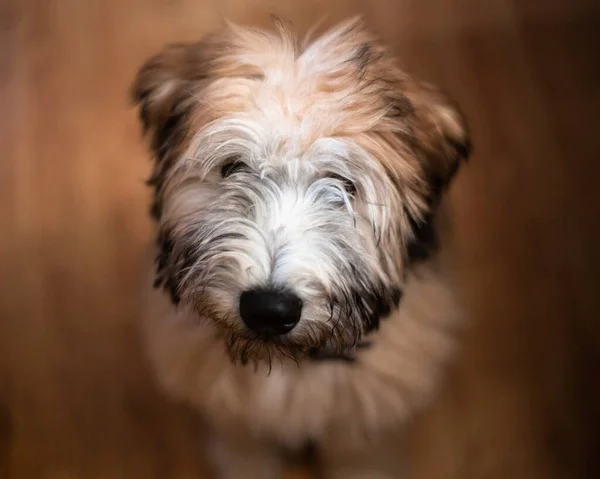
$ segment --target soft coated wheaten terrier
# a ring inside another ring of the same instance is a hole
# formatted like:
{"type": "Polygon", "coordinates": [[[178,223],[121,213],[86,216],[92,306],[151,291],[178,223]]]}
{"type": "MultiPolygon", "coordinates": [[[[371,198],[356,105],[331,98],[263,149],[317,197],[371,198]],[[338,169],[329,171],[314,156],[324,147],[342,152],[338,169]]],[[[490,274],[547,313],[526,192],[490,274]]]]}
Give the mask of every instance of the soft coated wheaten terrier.
{"type": "Polygon", "coordinates": [[[280,478],[285,450],[297,450],[308,444],[317,445],[325,478],[397,478],[406,468],[397,451],[403,422],[429,399],[452,349],[454,332],[461,316],[439,265],[439,217],[441,196],[470,149],[466,125],[455,105],[435,88],[411,77],[400,68],[392,55],[366,31],[360,20],[352,19],[309,41],[299,42],[290,27],[277,20],[273,32],[227,25],[197,43],[171,45],[141,67],[133,88],[142,123],[150,136],[155,161],[150,183],[154,189],[153,213],[158,225],[157,257],[144,330],[148,352],[161,384],[172,396],[190,403],[200,412],[211,433],[208,454],[218,478],[280,478]]]}

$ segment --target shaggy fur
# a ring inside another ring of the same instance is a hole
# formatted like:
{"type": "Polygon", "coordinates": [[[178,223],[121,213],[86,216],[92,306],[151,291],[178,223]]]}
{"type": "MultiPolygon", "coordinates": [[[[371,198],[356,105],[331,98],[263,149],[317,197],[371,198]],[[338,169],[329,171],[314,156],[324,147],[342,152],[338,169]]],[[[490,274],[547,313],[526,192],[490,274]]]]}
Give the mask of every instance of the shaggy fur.
{"type": "Polygon", "coordinates": [[[220,477],[257,478],[279,477],[281,460],[271,443],[297,450],[312,441],[321,447],[325,471],[332,477],[396,477],[403,469],[395,451],[387,451],[404,420],[432,394],[442,367],[452,348],[453,329],[461,319],[437,262],[438,241],[434,220],[444,191],[469,149],[467,129],[459,110],[435,88],[409,77],[392,56],[355,18],[334,28],[315,40],[300,45],[290,27],[276,20],[274,33],[228,25],[195,44],[173,45],[148,61],[140,70],[133,91],[156,158],[150,183],[154,188],[153,214],[158,224],[158,252],[145,329],[148,350],[161,382],[169,393],[196,406],[213,430],[210,456],[220,477]],[[301,321],[288,334],[267,338],[249,330],[239,316],[240,293],[255,287],[293,291],[302,301],[301,321]]]}

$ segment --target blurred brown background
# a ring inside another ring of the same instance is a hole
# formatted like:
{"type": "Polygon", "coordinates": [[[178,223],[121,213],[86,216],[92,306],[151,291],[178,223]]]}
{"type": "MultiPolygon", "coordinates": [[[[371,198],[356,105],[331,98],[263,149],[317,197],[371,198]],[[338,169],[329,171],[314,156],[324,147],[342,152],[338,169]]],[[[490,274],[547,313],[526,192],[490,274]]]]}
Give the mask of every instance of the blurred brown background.
{"type": "Polygon", "coordinates": [[[263,23],[271,12],[292,20],[302,31],[327,12],[333,20],[362,11],[370,25],[394,45],[411,71],[442,86],[461,102],[473,129],[475,153],[451,192],[457,223],[454,247],[461,269],[466,303],[473,321],[466,335],[464,349],[437,404],[414,424],[416,469],[418,479],[549,478],[600,478],[596,455],[600,442],[600,253],[600,120],[600,6],[593,1],[449,0],[0,0],[0,478],[75,478],[182,479],[204,477],[193,415],[161,398],[140,353],[135,327],[139,317],[139,276],[150,229],[147,213],[148,192],[143,184],[150,166],[133,110],[128,105],[127,90],[138,64],[166,42],[196,39],[224,18],[263,23]]]}

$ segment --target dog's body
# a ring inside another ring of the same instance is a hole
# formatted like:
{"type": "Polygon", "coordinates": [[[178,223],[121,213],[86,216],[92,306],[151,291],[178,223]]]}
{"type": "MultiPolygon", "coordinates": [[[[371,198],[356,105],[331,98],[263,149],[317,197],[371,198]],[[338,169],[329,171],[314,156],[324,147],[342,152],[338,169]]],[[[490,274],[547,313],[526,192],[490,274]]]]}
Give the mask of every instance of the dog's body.
{"type": "Polygon", "coordinates": [[[468,150],[468,134],[459,112],[435,89],[412,79],[396,66],[394,59],[355,22],[349,21],[302,48],[289,29],[278,23],[276,34],[230,26],[194,45],[176,45],[150,60],[140,72],[134,90],[157,159],[151,183],[156,187],[154,213],[159,225],[158,261],[144,329],[148,350],[161,383],[173,395],[196,406],[213,432],[210,457],[221,478],[276,478],[282,470],[277,445],[296,450],[311,442],[320,446],[327,476],[343,478],[397,477],[404,470],[396,449],[404,420],[430,397],[453,345],[453,332],[461,317],[440,267],[434,223],[443,192],[468,150]]]}
{"type": "MultiPolygon", "coordinates": [[[[404,467],[399,450],[402,423],[415,409],[426,403],[434,389],[442,366],[453,346],[451,327],[459,322],[460,318],[452,296],[437,274],[424,268],[407,283],[401,309],[383,322],[380,329],[369,337],[370,347],[357,350],[355,362],[342,358],[277,363],[270,366],[242,367],[231,362],[213,327],[199,327],[192,313],[174,310],[166,295],[152,290],[145,331],[150,354],[161,382],[171,394],[199,409],[216,434],[237,442],[238,453],[270,455],[266,471],[247,470],[247,475],[225,477],[280,477],[276,444],[292,449],[300,449],[310,441],[331,449],[327,454],[345,454],[344,461],[357,460],[352,466],[358,477],[373,477],[374,470],[404,467]],[[384,439],[393,464],[382,463],[381,450],[383,446],[378,438],[384,439]],[[257,441],[264,441],[264,449],[257,451],[257,441]]],[[[334,469],[340,464],[325,464],[334,469]]],[[[338,477],[355,477],[343,474],[338,477]]]]}

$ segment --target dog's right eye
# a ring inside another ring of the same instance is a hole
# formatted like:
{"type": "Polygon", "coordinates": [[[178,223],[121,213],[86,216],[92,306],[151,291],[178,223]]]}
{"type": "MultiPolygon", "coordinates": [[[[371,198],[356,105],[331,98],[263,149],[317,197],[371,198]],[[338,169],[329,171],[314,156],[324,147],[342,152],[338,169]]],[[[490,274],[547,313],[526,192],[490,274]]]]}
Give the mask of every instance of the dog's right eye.
{"type": "Polygon", "coordinates": [[[230,160],[224,163],[221,168],[221,175],[224,179],[235,173],[244,170],[248,168],[246,164],[240,160],[234,159],[235,160],[230,160]]]}

